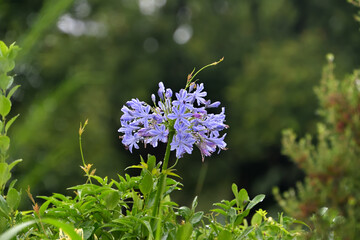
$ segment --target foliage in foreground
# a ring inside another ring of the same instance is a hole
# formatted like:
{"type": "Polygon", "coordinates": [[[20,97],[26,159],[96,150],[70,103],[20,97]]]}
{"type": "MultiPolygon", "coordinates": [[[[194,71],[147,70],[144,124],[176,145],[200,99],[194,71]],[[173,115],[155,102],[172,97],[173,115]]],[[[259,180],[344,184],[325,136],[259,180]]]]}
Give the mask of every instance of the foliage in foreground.
{"type": "Polygon", "coordinates": [[[234,183],[232,187],[235,198],[230,201],[223,200],[222,202],[213,204],[217,207],[207,214],[201,211],[196,211],[197,197],[192,203],[191,207],[181,206],[171,200],[170,196],[173,191],[180,190],[181,184],[172,178],[167,178],[165,191],[162,197],[161,206],[161,216],[152,217],[161,178],[160,164],[155,164],[155,157],[149,155],[147,162],[141,161],[140,166],[133,166],[141,168],[140,176],[129,177],[129,175],[119,176],[119,180],[111,180],[94,175],[89,175],[88,183],[69,188],[76,191],[75,197],[58,194],[48,197],[39,197],[46,200],[41,207],[25,214],[20,212],[17,223],[26,222],[30,219],[37,221],[37,225],[17,235],[18,239],[35,238],[60,238],[60,233],[58,226],[45,225],[43,219],[56,219],[67,223],[72,226],[79,232],[83,239],[155,239],[158,226],[161,226],[159,237],[163,239],[258,239],[260,235],[265,239],[293,239],[300,233],[289,230],[289,226],[296,222],[294,219],[280,215],[277,221],[267,216],[265,211],[260,209],[253,215],[249,224],[245,219],[250,214],[250,210],[264,199],[265,195],[259,195],[251,200],[244,189],[239,190],[234,183]],[[219,222],[218,215],[223,216],[219,222]]]}
{"type": "MultiPolygon", "coordinates": [[[[139,165],[129,167],[142,169],[139,176],[118,176],[118,180],[98,177],[90,164],[86,164],[82,153],[81,140],[87,121],[79,128],[79,140],[84,172],[87,179],[85,184],[69,187],[75,192],[71,197],[56,193],[51,196],[40,196],[45,202],[39,205],[27,189],[28,196],[33,203],[33,211],[21,211],[17,209],[22,193],[15,189],[15,179],[4,189],[11,176],[10,169],[21,160],[10,162],[7,153],[10,143],[7,131],[17,116],[6,122],[6,118],[11,108],[10,97],[19,86],[11,88],[13,79],[6,74],[14,68],[14,58],[18,49],[14,44],[9,48],[0,41],[0,86],[2,90],[0,98],[1,129],[0,144],[1,153],[0,178],[1,183],[0,210],[0,239],[74,239],[267,239],[294,239],[301,235],[302,230],[291,230],[290,225],[300,222],[280,214],[277,221],[268,216],[266,211],[259,209],[251,217],[250,210],[265,199],[263,194],[250,199],[245,189],[239,189],[234,183],[231,187],[235,198],[230,201],[226,200],[214,204],[215,208],[206,214],[201,211],[196,211],[197,197],[194,199],[191,207],[181,206],[171,200],[171,193],[181,189],[182,184],[176,180],[180,177],[174,173],[174,166],[167,168],[171,150],[176,150],[176,155],[179,159],[186,152],[191,154],[189,142],[198,146],[203,156],[209,156],[218,148],[225,148],[224,136],[220,138],[218,131],[226,126],[219,127],[223,123],[225,115],[206,114],[205,107],[194,108],[188,103],[198,101],[198,105],[205,104],[211,105],[210,102],[203,101],[204,93],[196,89],[192,99],[184,97],[184,91],[180,91],[172,107],[163,101],[164,108],[160,111],[166,117],[161,117],[149,114],[148,105],[141,103],[141,111],[134,117],[135,109],[126,111],[132,118],[130,122],[123,121],[122,125],[128,129],[124,131],[125,146],[135,146],[138,141],[143,140],[155,145],[154,137],[168,144],[163,162],[157,162],[154,156],[149,155],[146,162],[142,158],[139,165]],[[168,131],[152,132],[148,127],[152,123],[154,127],[165,126],[168,131]],[[186,128],[188,121],[198,128],[186,128]],[[193,131],[194,135],[188,136],[193,131]],[[188,113],[196,109],[196,112],[188,113]],[[249,224],[247,219],[251,219],[249,224]]],[[[198,72],[188,78],[187,87],[194,88],[191,81],[198,72]]],[[[166,95],[160,85],[159,97],[166,95]]],[[[202,85],[195,85],[198,89],[202,85]]]]}

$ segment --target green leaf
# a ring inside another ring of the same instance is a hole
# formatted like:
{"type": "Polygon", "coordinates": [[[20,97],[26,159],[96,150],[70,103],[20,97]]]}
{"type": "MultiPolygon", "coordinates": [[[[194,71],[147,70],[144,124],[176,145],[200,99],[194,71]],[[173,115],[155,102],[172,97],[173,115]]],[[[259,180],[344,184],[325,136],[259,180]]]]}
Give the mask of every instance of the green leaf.
{"type": "Polygon", "coordinates": [[[139,185],[140,190],[144,195],[150,193],[153,188],[153,178],[149,171],[145,171],[145,173],[139,185]]]}
{"type": "Polygon", "coordinates": [[[0,75],[0,88],[4,90],[4,91],[8,89],[11,85],[13,82],[13,77],[9,76],[5,73],[4,73],[0,75]]]}
{"type": "Polygon", "coordinates": [[[22,162],[22,159],[18,159],[16,160],[11,163],[10,163],[8,167],[9,167],[9,171],[11,171],[13,167],[17,165],[18,163],[22,162]]]}
{"type": "MultiPolygon", "coordinates": [[[[92,235],[94,231],[95,227],[93,226],[84,226],[86,227],[82,227],[83,231],[83,235],[84,239],[85,240],[89,239],[92,235]]],[[[88,223],[91,224],[91,222],[88,223]]]]}
{"type": "Polygon", "coordinates": [[[4,153],[9,149],[10,143],[10,138],[6,136],[2,135],[0,135],[0,151],[4,153]]]}
{"type": "Polygon", "coordinates": [[[247,236],[249,234],[254,230],[254,227],[249,227],[245,229],[241,234],[237,240],[248,239],[247,236]]]}
{"type": "Polygon", "coordinates": [[[168,175],[177,177],[181,179],[183,179],[181,177],[173,172],[175,170],[171,169],[168,169],[163,172],[166,173],[168,175]]]}
{"type": "Polygon", "coordinates": [[[222,203],[214,203],[213,205],[220,207],[227,210],[230,209],[230,206],[226,204],[222,203]]]}
{"type": "Polygon", "coordinates": [[[261,195],[257,195],[253,200],[252,199],[246,208],[246,210],[251,209],[256,205],[264,200],[265,196],[264,194],[259,194],[261,195]]]}
{"type": "Polygon", "coordinates": [[[328,208],[326,207],[322,207],[322,209],[321,207],[319,211],[318,211],[320,216],[326,216],[327,212],[328,212],[328,208]]]}
{"type": "Polygon", "coordinates": [[[228,216],[231,218],[229,219],[231,224],[234,224],[236,221],[238,214],[237,216],[237,212],[234,208],[230,208],[228,212],[228,216]]]}
{"type": "MultiPolygon", "coordinates": [[[[161,205],[166,206],[173,207],[171,206],[178,207],[178,204],[175,202],[171,201],[167,201],[165,202],[161,205]]],[[[168,195],[167,197],[169,197],[168,195]]]]}
{"type": "Polygon", "coordinates": [[[51,203],[51,200],[48,200],[42,204],[41,205],[40,209],[39,210],[40,216],[42,216],[45,212],[48,207],[51,203]]]}
{"type": "Polygon", "coordinates": [[[34,220],[30,220],[32,221],[25,222],[18,225],[16,225],[8,230],[2,234],[0,235],[0,239],[3,240],[11,240],[13,238],[20,232],[27,227],[35,223],[36,221],[34,220]]]}
{"type": "Polygon", "coordinates": [[[7,72],[8,72],[14,69],[15,65],[15,61],[9,59],[8,61],[8,65],[7,72]]]}
{"type": "Polygon", "coordinates": [[[194,211],[198,204],[197,198],[199,197],[195,196],[194,200],[193,200],[191,209],[194,211]]]}
{"type": "Polygon", "coordinates": [[[220,232],[218,236],[218,240],[232,240],[233,238],[231,232],[227,231],[228,230],[224,230],[220,232]]]}
{"type": "Polygon", "coordinates": [[[211,211],[219,213],[225,216],[229,215],[223,210],[221,209],[212,209],[211,211]]]}
{"type": "Polygon", "coordinates": [[[118,192],[116,191],[109,191],[109,192],[104,198],[106,207],[110,210],[112,210],[116,207],[120,200],[120,197],[118,192]]]}
{"type": "Polygon", "coordinates": [[[21,85],[17,85],[15,86],[11,89],[7,95],[7,99],[8,97],[9,101],[12,96],[21,85]]]}
{"type": "Polygon", "coordinates": [[[51,197],[62,200],[64,202],[68,202],[69,201],[69,197],[64,196],[63,194],[56,193],[51,197]]]}
{"type": "MultiPolygon", "coordinates": [[[[232,185],[232,190],[235,197],[235,199],[237,207],[241,207],[243,210],[243,208],[244,202],[243,204],[243,199],[239,199],[241,198],[239,196],[240,192],[238,192],[238,188],[236,184],[234,182],[232,185]]],[[[241,193],[244,194],[244,191],[241,193]]],[[[244,197],[243,195],[242,197],[244,197]]]]}
{"type": "MultiPolygon", "coordinates": [[[[239,194],[237,185],[234,183],[232,185],[232,191],[235,197],[235,199],[238,199],[238,196],[239,194]]],[[[240,205],[238,202],[238,207],[240,205]]]]}
{"type": "MultiPolygon", "coordinates": [[[[60,228],[73,240],[82,240],[80,236],[77,234],[72,226],[66,223],[53,219],[48,219],[44,218],[46,219],[42,219],[42,222],[50,224],[58,228],[60,228]]],[[[14,237],[20,232],[24,229],[33,224],[37,222],[34,220],[30,220],[32,221],[25,222],[18,225],[16,225],[0,235],[0,239],[3,240],[10,240],[14,237]]]]}
{"type": "Polygon", "coordinates": [[[201,212],[196,212],[190,219],[190,221],[189,219],[190,223],[194,225],[195,224],[199,223],[201,220],[203,216],[204,212],[200,211],[201,212]]]}
{"type": "Polygon", "coordinates": [[[179,215],[183,217],[186,221],[189,219],[192,214],[193,213],[191,209],[185,206],[181,206],[183,207],[180,207],[178,211],[179,215]]]}
{"type": "Polygon", "coordinates": [[[134,165],[130,166],[126,168],[125,167],[125,171],[129,169],[134,168],[144,169],[144,166],[142,165],[134,165]]]}
{"type": "MultiPolygon", "coordinates": [[[[0,195],[0,215],[1,215],[6,218],[10,218],[10,216],[9,215],[11,210],[8,205],[6,201],[3,196],[0,195]]],[[[0,239],[2,239],[1,237],[0,239]]]]}
{"type": "Polygon", "coordinates": [[[19,116],[19,114],[15,116],[10,119],[6,124],[5,129],[6,134],[8,130],[13,123],[19,116]]]}
{"type": "Polygon", "coordinates": [[[186,240],[190,239],[193,229],[192,225],[189,223],[185,223],[185,224],[180,226],[176,234],[176,239],[179,240],[186,240]]]}
{"type": "Polygon", "coordinates": [[[200,235],[197,237],[197,240],[204,240],[208,239],[207,235],[204,233],[200,235]]]}
{"type": "Polygon", "coordinates": [[[0,55],[0,73],[6,73],[14,69],[15,65],[15,64],[14,60],[8,59],[5,57],[1,57],[0,55]]]}
{"type": "Polygon", "coordinates": [[[9,99],[2,95],[0,95],[0,113],[3,117],[7,116],[10,111],[11,107],[11,103],[9,99]]]}
{"type": "Polygon", "coordinates": [[[293,219],[293,223],[301,224],[305,226],[311,231],[312,230],[310,226],[304,222],[302,221],[293,219]]]}
{"type": "MultiPolygon", "coordinates": [[[[17,181],[17,179],[14,179],[14,181],[13,179],[9,185],[9,189],[13,188],[15,184],[17,181]]],[[[10,163],[10,165],[11,165],[11,164],[10,163]]]]}
{"type": "Polygon", "coordinates": [[[137,192],[133,191],[132,190],[131,197],[133,200],[133,205],[132,212],[136,214],[137,212],[139,212],[137,211],[142,209],[143,205],[142,203],[143,203],[142,199],[138,196],[137,192]]]}
{"type": "Polygon", "coordinates": [[[238,196],[238,200],[241,207],[244,207],[249,201],[249,197],[247,191],[245,189],[241,189],[238,196]]]}
{"type": "Polygon", "coordinates": [[[0,163],[0,187],[2,187],[6,184],[9,179],[10,179],[11,175],[8,164],[6,163],[0,163]]]}
{"type": "Polygon", "coordinates": [[[152,155],[148,154],[148,162],[147,160],[148,169],[151,173],[156,164],[156,157],[152,155]]]}
{"type": "Polygon", "coordinates": [[[132,228],[132,221],[130,221],[128,220],[133,220],[133,221],[138,222],[144,226],[145,226],[148,231],[149,235],[149,239],[153,239],[153,234],[151,226],[149,222],[138,218],[139,217],[131,216],[126,216],[126,218],[118,219],[113,220],[113,222],[121,223],[125,225],[130,225],[132,228]]]}
{"type": "Polygon", "coordinates": [[[242,223],[244,218],[247,217],[250,212],[250,209],[243,211],[241,214],[237,215],[236,219],[234,223],[234,225],[238,225],[242,223]]]}
{"type": "Polygon", "coordinates": [[[9,189],[9,190],[7,194],[6,201],[8,205],[13,211],[17,209],[21,199],[21,192],[19,192],[15,189],[13,188],[9,189]]]}
{"type": "Polygon", "coordinates": [[[101,177],[93,175],[90,176],[95,179],[102,185],[104,185],[104,181],[101,177]]]}
{"type": "Polygon", "coordinates": [[[9,228],[8,226],[8,222],[9,220],[3,217],[0,217],[0,233],[4,232],[9,228]]]}
{"type": "Polygon", "coordinates": [[[15,41],[14,43],[10,45],[8,53],[8,58],[14,60],[20,50],[20,49],[16,44],[15,46],[15,41]]]}
{"type": "Polygon", "coordinates": [[[263,234],[261,229],[259,228],[255,228],[255,236],[257,240],[263,240],[263,234]]]}
{"type": "Polygon", "coordinates": [[[76,240],[82,240],[80,236],[81,235],[78,235],[72,226],[66,223],[62,222],[58,220],[52,219],[42,219],[43,222],[50,224],[58,228],[60,228],[71,238],[69,239],[76,240]]]}
{"type": "Polygon", "coordinates": [[[252,218],[251,221],[251,225],[254,226],[259,226],[262,222],[262,217],[259,213],[255,213],[252,218]]]}
{"type": "Polygon", "coordinates": [[[0,56],[5,57],[7,57],[8,53],[8,48],[4,42],[2,41],[0,41],[0,56]]]}

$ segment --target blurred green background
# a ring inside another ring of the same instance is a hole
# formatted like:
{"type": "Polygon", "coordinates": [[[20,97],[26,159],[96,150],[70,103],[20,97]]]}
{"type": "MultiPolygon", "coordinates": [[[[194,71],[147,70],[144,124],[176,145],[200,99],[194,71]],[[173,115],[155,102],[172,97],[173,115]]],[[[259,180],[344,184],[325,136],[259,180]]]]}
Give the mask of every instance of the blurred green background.
{"type": "Polygon", "coordinates": [[[281,154],[281,131],[285,128],[293,128],[301,136],[308,132],[315,133],[317,102],[312,88],[318,84],[327,52],[335,53],[338,75],[345,74],[360,64],[360,41],[359,26],[353,19],[356,10],[345,1],[329,0],[207,0],[185,1],[149,0],[47,0],[0,0],[0,38],[8,44],[16,41],[22,48],[15,72],[17,76],[16,81],[23,86],[14,98],[13,114],[22,113],[9,134],[12,140],[11,157],[25,159],[14,171],[20,187],[25,188],[30,185],[33,195],[45,195],[53,192],[70,193],[66,188],[84,182],[78,143],[79,122],[89,118],[89,124],[83,137],[83,143],[86,162],[94,164],[98,174],[115,178],[118,173],[123,174],[125,167],[139,163],[139,155],[154,154],[160,159],[163,155],[165,146],[155,149],[142,149],[130,154],[121,144],[117,130],[120,126],[121,107],[128,100],[135,97],[150,103],[150,95],[155,92],[159,81],[176,91],[183,87],[188,73],[197,68],[225,57],[224,62],[201,73],[198,78],[204,83],[209,99],[221,101],[226,108],[228,129],[226,139],[229,149],[207,159],[202,164],[200,152],[196,150],[179,161],[177,166],[178,172],[183,178],[184,190],[175,196],[181,204],[189,204],[195,195],[199,195],[199,208],[208,209],[212,202],[231,197],[231,183],[235,182],[241,187],[245,187],[252,196],[259,193],[268,195],[262,208],[275,206],[270,189],[279,185],[281,190],[287,189],[302,178],[302,173],[281,154]],[[199,177],[206,173],[202,187],[199,177]]]}

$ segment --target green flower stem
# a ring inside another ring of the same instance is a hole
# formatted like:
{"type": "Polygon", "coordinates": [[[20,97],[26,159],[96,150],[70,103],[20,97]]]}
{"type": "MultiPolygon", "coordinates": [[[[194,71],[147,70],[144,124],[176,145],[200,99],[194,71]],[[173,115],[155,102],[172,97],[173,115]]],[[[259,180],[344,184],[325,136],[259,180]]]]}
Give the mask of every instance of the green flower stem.
{"type": "Polygon", "coordinates": [[[224,60],[224,57],[219,60],[220,61],[214,62],[203,67],[194,74],[193,73],[195,70],[195,68],[191,74],[189,74],[186,86],[185,85],[185,89],[187,89],[193,81],[193,80],[198,73],[199,73],[206,68],[208,68],[208,67],[216,65],[224,60]]]}
{"type": "Polygon", "coordinates": [[[81,134],[79,134],[79,145],[81,157],[82,158],[83,166],[86,167],[86,166],[83,153],[82,144],[81,134]]]}
{"type": "Polygon", "coordinates": [[[167,144],[166,150],[164,158],[164,162],[162,166],[162,171],[163,173],[166,169],[167,170],[168,163],[170,156],[171,143],[174,135],[175,131],[173,128],[170,132],[169,130],[169,138],[168,138],[169,140],[167,144]]]}
{"type": "Polygon", "coordinates": [[[90,167],[87,166],[89,165],[86,165],[83,152],[82,145],[82,138],[81,138],[87,124],[88,124],[88,120],[87,119],[82,127],[82,125],[80,122],[79,135],[79,144],[80,152],[83,164],[83,170],[85,171],[87,178],[88,176],[88,180],[92,185],[91,178],[89,172],[90,171],[90,167]]]}
{"type": "Polygon", "coordinates": [[[159,187],[155,198],[155,202],[152,214],[153,217],[156,217],[157,221],[157,226],[156,235],[155,239],[158,240],[161,238],[162,216],[161,211],[161,206],[163,198],[163,193],[165,189],[167,176],[166,172],[170,156],[171,143],[173,139],[174,133],[175,135],[175,130],[171,127],[170,131],[169,132],[168,141],[164,158],[164,162],[162,166],[162,170],[159,181],[158,187],[159,187]]]}
{"type": "Polygon", "coordinates": [[[207,173],[208,166],[207,162],[204,162],[201,167],[197,183],[195,192],[195,196],[199,196],[202,190],[203,186],[207,173]]]}

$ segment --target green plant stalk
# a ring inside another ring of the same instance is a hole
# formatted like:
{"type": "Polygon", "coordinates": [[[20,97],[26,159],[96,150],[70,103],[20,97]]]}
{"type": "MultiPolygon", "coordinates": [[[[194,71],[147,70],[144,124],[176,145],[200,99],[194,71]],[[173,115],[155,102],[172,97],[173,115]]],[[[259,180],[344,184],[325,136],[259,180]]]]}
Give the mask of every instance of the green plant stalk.
{"type": "Polygon", "coordinates": [[[79,134],[79,144],[80,152],[83,164],[84,167],[86,167],[86,166],[83,153],[82,146],[81,134],[79,134]]]}
{"type": "Polygon", "coordinates": [[[169,138],[168,138],[169,140],[167,144],[166,150],[164,158],[164,162],[162,168],[162,172],[165,172],[163,171],[167,170],[168,163],[170,156],[171,143],[174,135],[175,134],[175,130],[173,129],[172,128],[169,132],[169,138]]]}
{"type": "MultiPolygon", "coordinates": [[[[6,130],[5,132],[6,122],[6,117],[4,116],[3,115],[1,120],[3,125],[1,132],[1,135],[4,136],[6,136],[6,130]]],[[[6,152],[1,152],[1,163],[5,163],[6,157],[6,152]]],[[[2,93],[2,95],[6,97],[6,90],[3,90],[2,93]]],[[[1,194],[3,194],[3,189],[1,189],[1,194]]]]}
{"type": "MultiPolygon", "coordinates": [[[[5,128],[6,124],[6,119],[3,115],[2,117],[2,120],[3,128],[1,132],[1,135],[6,136],[5,128]]],[[[1,150],[1,157],[0,161],[1,163],[5,163],[6,157],[6,152],[2,152],[1,150]]],[[[1,189],[1,193],[2,195],[2,191],[1,189]]]]}
{"type": "Polygon", "coordinates": [[[224,57],[219,60],[220,61],[214,62],[203,67],[194,74],[193,73],[195,69],[193,71],[188,77],[188,79],[187,83],[185,87],[185,89],[187,89],[193,81],[196,75],[206,68],[208,68],[208,67],[216,65],[224,60],[224,57]]]}
{"type": "Polygon", "coordinates": [[[162,166],[162,170],[161,175],[159,181],[159,185],[157,185],[161,188],[159,189],[155,198],[155,202],[152,214],[153,217],[156,217],[158,223],[157,226],[156,235],[155,240],[159,240],[161,236],[162,218],[161,210],[161,206],[163,198],[162,198],[166,183],[167,174],[166,173],[167,168],[170,156],[171,143],[174,135],[175,134],[175,130],[171,127],[169,131],[168,141],[164,158],[164,162],[162,166]]]}
{"type": "Polygon", "coordinates": [[[207,173],[208,166],[207,162],[204,162],[201,167],[197,183],[195,190],[195,196],[199,196],[201,191],[202,191],[203,186],[207,173]]]}
{"type": "MultiPolygon", "coordinates": [[[[85,162],[83,153],[82,144],[82,139],[81,137],[88,122],[88,121],[87,119],[82,127],[82,125],[80,122],[79,137],[79,144],[80,152],[83,164],[83,166],[86,170],[87,168],[87,166],[85,162]]],[[[87,178],[88,176],[88,182],[89,180],[90,184],[92,184],[91,179],[91,178],[88,171],[91,169],[87,169],[89,170],[85,171],[86,173],[87,178]]]]}

